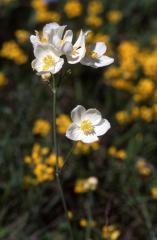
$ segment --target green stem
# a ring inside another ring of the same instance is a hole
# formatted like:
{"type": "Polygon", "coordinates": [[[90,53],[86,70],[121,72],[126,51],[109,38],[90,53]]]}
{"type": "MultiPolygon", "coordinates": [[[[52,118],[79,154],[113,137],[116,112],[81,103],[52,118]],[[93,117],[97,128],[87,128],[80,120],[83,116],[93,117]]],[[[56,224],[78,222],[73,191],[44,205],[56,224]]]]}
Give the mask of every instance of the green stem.
{"type": "Polygon", "coordinates": [[[70,159],[71,156],[73,152],[74,148],[76,145],[76,144],[75,142],[65,157],[64,162],[64,164],[62,168],[60,169],[59,174],[61,174],[65,168],[70,159]]]}
{"type": "Polygon", "coordinates": [[[53,137],[54,145],[54,149],[56,156],[56,176],[58,187],[60,194],[60,195],[64,209],[65,214],[67,221],[68,226],[70,235],[71,236],[71,240],[74,240],[71,224],[68,215],[68,211],[67,206],[66,204],[63,190],[59,175],[59,171],[58,156],[58,145],[57,138],[56,121],[56,97],[57,91],[55,79],[53,76],[53,84],[51,88],[52,89],[53,97],[53,137]]]}
{"type": "Polygon", "coordinates": [[[92,196],[92,192],[89,192],[88,195],[87,211],[88,219],[88,225],[86,231],[86,239],[85,237],[86,240],[90,239],[91,235],[92,221],[93,221],[91,209],[92,207],[92,200],[93,202],[92,196]]]}

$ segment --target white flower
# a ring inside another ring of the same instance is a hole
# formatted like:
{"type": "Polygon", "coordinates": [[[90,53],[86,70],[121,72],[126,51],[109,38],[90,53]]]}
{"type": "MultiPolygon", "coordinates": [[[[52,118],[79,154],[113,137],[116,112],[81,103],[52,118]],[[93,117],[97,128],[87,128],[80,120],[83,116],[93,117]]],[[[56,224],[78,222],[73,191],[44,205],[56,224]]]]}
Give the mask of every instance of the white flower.
{"type": "Polygon", "coordinates": [[[93,68],[97,68],[102,67],[109,65],[114,62],[114,59],[104,55],[106,51],[106,45],[102,42],[96,42],[98,43],[88,46],[87,48],[85,57],[81,60],[81,64],[93,67],[93,68]]]}
{"type": "Polygon", "coordinates": [[[66,137],[72,140],[77,141],[81,141],[85,143],[91,143],[97,141],[98,141],[98,136],[100,136],[106,133],[110,128],[110,124],[108,121],[108,120],[102,118],[101,114],[98,110],[94,109],[90,109],[86,110],[83,106],[79,105],[71,111],[71,118],[73,122],[69,127],[66,132],[66,137]]]}
{"type": "Polygon", "coordinates": [[[54,45],[56,35],[57,36],[62,36],[63,33],[66,26],[61,26],[57,23],[53,22],[55,23],[52,23],[46,24],[41,35],[40,35],[38,31],[35,31],[36,34],[30,36],[30,40],[33,45],[33,47],[35,47],[39,44],[42,45],[43,43],[43,45],[48,43],[52,43],[50,44],[54,45]]]}
{"type": "Polygon", "coordinates": [[[73,36],[73,32],[71,30],[67,30],[62,40],[62,45],[63,43],[62,50],[63,54],[65,54],[67,58],[68,63],[71,64],[75,64],[81,61],[81,60],[85,55],[86,51],[85,44],[85,39],[86,33],[85,33],[81,30],[78,38],[74,45],[72,44],[73,36]]]}
{"type": "Polygon", "coordinates": [[[34,50],[35,60],[33,60],[32,64],[32,68],[37,71],[39,75],[50,74],[48,73],[54,74],[58,72],[59,72],[62,67],[63,63],[64,65],[64,61],[63,59],[59,57],[57,52],[51,45],[47,44],[48,45],[37,45],[34,50]]]}

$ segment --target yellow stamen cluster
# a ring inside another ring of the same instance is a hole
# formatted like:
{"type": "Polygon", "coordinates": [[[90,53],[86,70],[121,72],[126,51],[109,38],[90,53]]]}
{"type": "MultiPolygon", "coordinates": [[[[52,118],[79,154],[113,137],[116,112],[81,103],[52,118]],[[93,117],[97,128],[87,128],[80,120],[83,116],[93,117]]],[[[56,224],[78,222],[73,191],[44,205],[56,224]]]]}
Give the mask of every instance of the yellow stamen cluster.
{"type": "Polygon", "coordinates": [[[80,128],[84,133],[85,134],[87,135],[92,133],[94,130],[94,128],[91,121],[89,120],[83,120],[80,125],[80,128]]]}
{"type": "Polygon", "coordinates": [[[52,55],[48,55],[44,57],[43,60],[43,66],[42,70],[45,71],[49,70],[49,69],[55,62],[55,60],[53,56],[52,55]]]}

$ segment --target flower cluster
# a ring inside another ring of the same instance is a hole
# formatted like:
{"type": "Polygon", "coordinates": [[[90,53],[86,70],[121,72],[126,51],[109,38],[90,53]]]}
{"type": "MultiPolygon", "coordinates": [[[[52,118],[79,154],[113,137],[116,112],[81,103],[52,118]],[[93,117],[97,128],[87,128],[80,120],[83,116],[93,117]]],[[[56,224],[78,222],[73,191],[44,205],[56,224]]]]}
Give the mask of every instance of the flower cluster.
{"type": "Polygon", "coordinates": [[[112,63],[113,59],[104,55],[106,51],[106,45],[102,42],[97,42],[96,44],[87,46],[86,41],[86,37],[88,33],[81,30],[77,40],[73,44],[73,34],[72,30],[65,30],[66,26],[61,26],[57,23],[49,23],[51,24],[46,24],[41,35],[37,30],[35,35],[31,35],[30,40],[33,45],[35,58],[32,63],[32,68],[37,71],[39,75],[43,76],[43,78],[48,77],[52,74],[58,73],[61,69],[64,63],[64,58],[61,56],[66,56],[67,62],[70,64],[75,64],[80,62],[81,64],[89,66],[96,68],[106,66],[112,63]]]}
{"type": "Polygon", "coordinates": [[[77,193],[84,193],[90,191],[95,191],[97,187],[98,183],[98,179],[95,177],[90,177],[86,179],[78,179],[75,184],[74,192],[77,193]]]}
{"type": "Polygon", "coordinates": [[[104,227],[103,225],[102,231],[102,235],[103,239],[110,240],[118,240],[120,236],[120,232],[118,228],[114,225],[105,225],[104,227]]]}
{"type": "Polygon", "coordinates": [[[47,136],[49,133],[51,129],[51,126],[49,122],[43,119],[37,119],[34,124],[32,131],[34,135],[36,135],[47,136]]]}
{"type": "MultiPolygon", "coordinates": [[[[31,178],[28,174],[28,176],[25,176],[25,182],[28,184],[36,184],[41,183],[47,181],[51,181],[54,179],[55,175],[55,168],[54,170],[56,163],[56,156],[54,153],[50,153],[50,152],[49,148],[45,147],[41,147],[39,144],[35,144],[33,147],[31,155],[26,155],[24,159],[25,163],[30,167],[31,167],[33,171],[33,175],[31,178]]],[[[59,167],[60,169],[63,165],[63,157],[59,156],[58,161],[59,167]]]]}
{"type": "Polygon", "coordinates": [[[0,51],[0,56],[14,61],[15,63],[19,65],[24,64],[26,63],[28,58],[27,56],[14,40],[6,42],[4,42],[2,46],[2,49],[0,51]]]}

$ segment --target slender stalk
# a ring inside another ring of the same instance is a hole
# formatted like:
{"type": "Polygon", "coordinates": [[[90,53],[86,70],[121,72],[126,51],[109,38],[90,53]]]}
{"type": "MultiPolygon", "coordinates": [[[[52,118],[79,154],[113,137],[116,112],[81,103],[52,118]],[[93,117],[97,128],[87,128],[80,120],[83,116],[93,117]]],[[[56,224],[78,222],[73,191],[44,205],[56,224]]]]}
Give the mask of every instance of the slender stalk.
{"type": "Polygon", "coordinates": [[[91,211],[93,199],[92,200],[93,195],[92,197],[92,192],[89,192],[88,195],[87,211],[88,219],[88,225],[86,231],[86,238],[84,239],[89,240],[91,236],[92,224],[93,222],[92,211],[91,211]]]}
{"type": "Polygon", "coordinates": [[[64,208],[65,214],[67,221],[68,226],[70,235],[71,236],[71,240],[74,240],[73,234],[70,221],[68,215],[68,211],[66,203],[62,186],[59,175],[59,171],[58,156],[58,145],[57,138],[56,121],[56,97],[57,91],[55,79],[53,76],[53,86],[52,84],[51,88],[53,95],[53,137],[54,145],[54,149],[56,156],[56,176],[58,187],[60,194],[60,195],[62,202],[64,208]]]}
{"type": "Polygon", "coordinates": [[[76,144],[75,142],[65,157],[64,162],[64,163],[63,167],[59,170],[59,174],[61,174],[67,165],[73,152],[74,148],[76,145],[76,144]]]}

